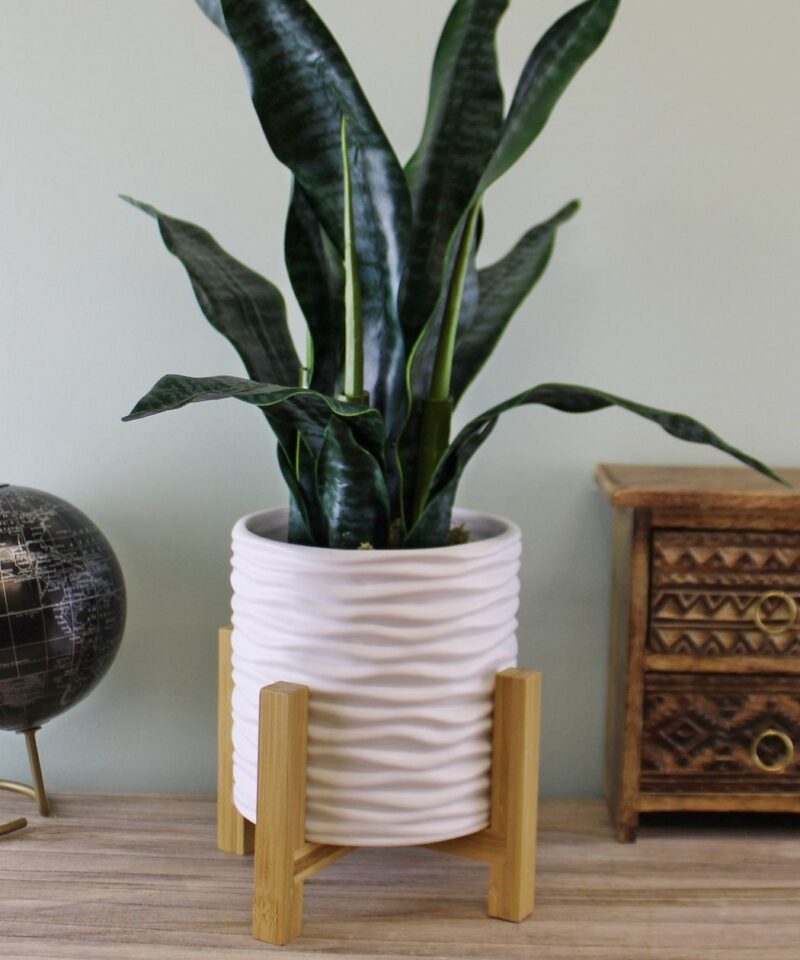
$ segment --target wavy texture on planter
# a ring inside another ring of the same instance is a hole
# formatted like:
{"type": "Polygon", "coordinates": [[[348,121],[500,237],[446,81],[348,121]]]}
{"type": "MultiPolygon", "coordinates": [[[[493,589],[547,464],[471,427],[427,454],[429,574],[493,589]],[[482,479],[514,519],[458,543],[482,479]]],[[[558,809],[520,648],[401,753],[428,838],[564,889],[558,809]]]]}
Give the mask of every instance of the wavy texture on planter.
{"type": "Polygon", "coordinates": [[[310,710],[307,836],[317,842],[381,846],[429,842],[470,833],[488,825],[493,674],[516,663],[520,549],[520,530],[508,521],[461,511],[456,516],[472,529],[472,542],[431,551],[331,551],[291,545],[272,538],[286,535],[287,510],[272,510],[241,519],[233,531],[234,799],[241,814],[255,821],[259,690],[277,679],[305,684],[313,690],[310,710]]]}

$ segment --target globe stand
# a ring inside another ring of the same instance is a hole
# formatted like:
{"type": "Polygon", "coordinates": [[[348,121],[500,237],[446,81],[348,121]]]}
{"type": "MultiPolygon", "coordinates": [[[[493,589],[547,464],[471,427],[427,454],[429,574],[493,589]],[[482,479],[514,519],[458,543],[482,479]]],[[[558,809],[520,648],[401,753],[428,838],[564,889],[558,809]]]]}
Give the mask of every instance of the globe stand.
{"type": "MultiPolygon", "coordinates": [[[[36,742],[36,733],[40,727],[35,727],[20,731],[25,737],[33,785],[24,784],[16,781],[0,780],[0,789],[25,795],[36,801],[39,814],[45,817],[49,816],[50,811],[49,802],[45,789],[41,765],[36,742]]],[[[16,820],[0,825],[0,836],[14,832],[27,826],[27,821],[24,817],[16,820]]]]}
{"type": "MultiPolygon", "coordinates": [[[[226,627],[219,632],[219,696],[218,735],[219,752],[217,805],[218,849],[241,855],[254,853],[253,938],[284,946],[301,934],[303,917],[303,884],[308,878],[355,848],[311,842],[305,837],[306,775],[309,689],[303,685],[279,682],[260,690],[257,822],[253,824],[238,812],[233,801],[231,629],[226,627]]],[[[497,674],[495,684],[490,827],[473,834],[439,842],[423,844],[426,848],[482,861],[490,866],[488,916],[519,923],[533,913],[539,761],[539,717],[541,674],[531,671],[513,669],[497,674]]]]}

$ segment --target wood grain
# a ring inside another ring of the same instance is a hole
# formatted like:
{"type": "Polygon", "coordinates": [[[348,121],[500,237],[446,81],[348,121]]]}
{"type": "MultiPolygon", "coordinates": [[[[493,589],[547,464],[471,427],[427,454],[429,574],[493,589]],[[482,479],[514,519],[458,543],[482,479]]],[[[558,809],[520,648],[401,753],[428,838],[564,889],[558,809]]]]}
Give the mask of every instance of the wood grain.
{"type": "Polygon", "coordinates": [[[612,593],[612,617],[610,647],[606,753],[606,785],[611,815],[616,825],[618,839],[624,843],[635,840],[638,819],[639,775],[641,743],[644,647],[649,613],[650,520],[648,511],[616,508],[614,512],[614,547],[612,593]]]}
{"type": "Polygon", "coordinates": [[[510,668],[496,676],[494,698],[491,813],[491,832],[504,838],[504,858],[490,866],[488,909],[489,916],[519,923],[530,915],[534,908],[537,817],[539,776],[541,673],[510,668]]]}
{"type": "MultiPolygon", "coordinates": [[[[253,941],[250,934],[251,859],[228,856],[215,850],[213,798],[179,797],[74,796],[54,794],[54,816],[45,821],[31,813],[29,829],[0,840],[0,956],[25,960],[254,960],[273,955],[292,960],[330,956],[376,960],[400,958],[498,960],[797,960],[800,935],[800,841],[795,823],[771,816],[740,818],[643,818],[638,845],[617,845],[601,802],[544,802],[540,809],[536,915],[519,926],[485,918],[486,866],[417,849],[358,850],[306,883],[306,913],[303,937],[280,949],[253,941]]],[[[29,800],[2,796],[1,818],[29,813],[29,800]]]]}
{"type": "Polygon", "coordinates": [[[774,657],[740,656],[729,655],[723,656],[697,656],[693,654],[647,654],[645,658],[645,669],[649,672],[663,672],[722,673],[735,673],[752,672],[760,674],[793,675],[800,675],[800,658],[781,660],[774,657]]]}
{"type": "Polygon", "coordinates": [[[777,470],[792,486],[785,487],[745,467],[694,467],[600,464],[594,474],[598,484],[615,507],[689,509],[695,513],[710,510],[745,511],[749,513],[766,510],[800,511],[800,469],[794,468],[777,470]]]}
{"type": "Polygon", "coordinates": [[[646,675],[641,770],[641,792],[671,793],[735,793],[741,795],[776,793],[792,794],[800,800],[800,678],[744,675],[707,675],[659,673],[646,675]],[[778,736],[768,735],[770,731],[779,731],[778,736]]]}
{"type": "MultiPolygon", "coordinates": [[[[614,507],[615,523],[611,645],[609,663],[606,793],[619,840],[634,840],[640,810],[800,810],[800,771],[793,753],[800,744],[800,603],[800,489],[783,488],[747,469],[600,465],[595,478],[614,507]]],[[[786,478],[800,487],[800,469],[782,470],[786,478]]]]}
{"type": "MultiPolygon", "coordinates": [[[[259,725],[258,812],[255,835],[253,914],[252,929],[254,938],[275,945],[286,945],[301,935],[303,924],[304,881],[356,848],[313,843],[305,839],[309,700],[309,687],[280,681],[261,690],[259,725]]],[[[423,845],[427,848],[490,863],[488,916],[519,923],[531,915],[534,905],[540,730],[541,673],[513,668],[497,674],[495,683],[492,760],[491,827],[470,835],[423,845]]]]}
{"type": "Polygon", "coordinates": [[[217,715],[218,734],[217,791],[217,840],[219,851],[240,855],[252,853],[254,849],[254,829],[252,824],[237,811],[233,799],[232,695],[233,687],[231,660],[232,628],[228,627],[219,629],[218,640],[218,692],[217,715]]]}
{"type": "Polygon", "coordinates": [[[296,852],[303,850],[300,862],[313,852],[305,850],[307,739],[309,692],[306,686],[279,682],[261,690],[260,701],[257,819],[254,867],[253,922],[254,938],[276,944],[285,944],[300,935],[303,921],[303,881],[295,876],[296,852]]]}

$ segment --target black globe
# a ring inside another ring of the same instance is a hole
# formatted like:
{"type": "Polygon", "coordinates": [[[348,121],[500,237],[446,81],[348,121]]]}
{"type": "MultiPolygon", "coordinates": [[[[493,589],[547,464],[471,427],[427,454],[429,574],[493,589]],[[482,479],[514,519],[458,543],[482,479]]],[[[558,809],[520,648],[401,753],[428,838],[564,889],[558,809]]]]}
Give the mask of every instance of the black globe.
{"type": "Polygon", "coordinates": [[[4,484],[0,488],[0,729],[20,731],[38,726],[68,708],[88,694],[110,667],[122,639],[126,610],[125,588],[120,566],[107,539],[90,519],[69,503],[43,491],[4,484]]]}

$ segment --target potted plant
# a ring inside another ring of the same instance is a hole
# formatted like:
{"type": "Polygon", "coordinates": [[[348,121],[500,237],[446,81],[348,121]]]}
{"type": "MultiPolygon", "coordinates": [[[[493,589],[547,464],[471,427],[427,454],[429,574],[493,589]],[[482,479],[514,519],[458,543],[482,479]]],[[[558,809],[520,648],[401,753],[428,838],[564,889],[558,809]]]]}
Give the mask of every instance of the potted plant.
{"type": "Polygon", "coordinates": [[[507,111],[498,77],[494,34],[509,0],[455,0],[436,52],[427,115],[419,147],[402,167],[340,49],[307,0],[197,0],[204,11],[233,42],[246,71],[257,116],[272,150],[295,177],[284,236],[287,271],[309,327],[304,360],[290,338],[283,298],[275,286],[223,251],[205,230],[131,200],[157,220],[165,245],[184,264],[205,318],[235,346],[249,378],[164,376],[135,407],[127,419],[144,417],[198,401],[231,398],[259,407],[276,437],[279,466],[289,491],[289,507],[245,516],[233,529],[233,563],[235,803],[243,815],[255,821],[258,690],[277,679],[306,683],[312,690],[309,754],[308,837],[319,842],[353,845],[422,843],[470,833],[488,824],[492,681],[495,672],[515,664],[520,532],[510,521],[453,510],[461,473],[505,411],[530,403],[578,414],[618,406],[644,417],[680,439],[712,445],[770,476],[771,471],[687,416],[655,409],[596,389],[556,382],[536,386],[484,412],[451,437],[451,413],[549,261],[557,231],[579,208],[575,201],[526,233],[499,262],[478,267],[484,194],[536,140],[565,87],[604,39],[619,0],[587,0],[558,19],[533,49],[507,111]]]}

